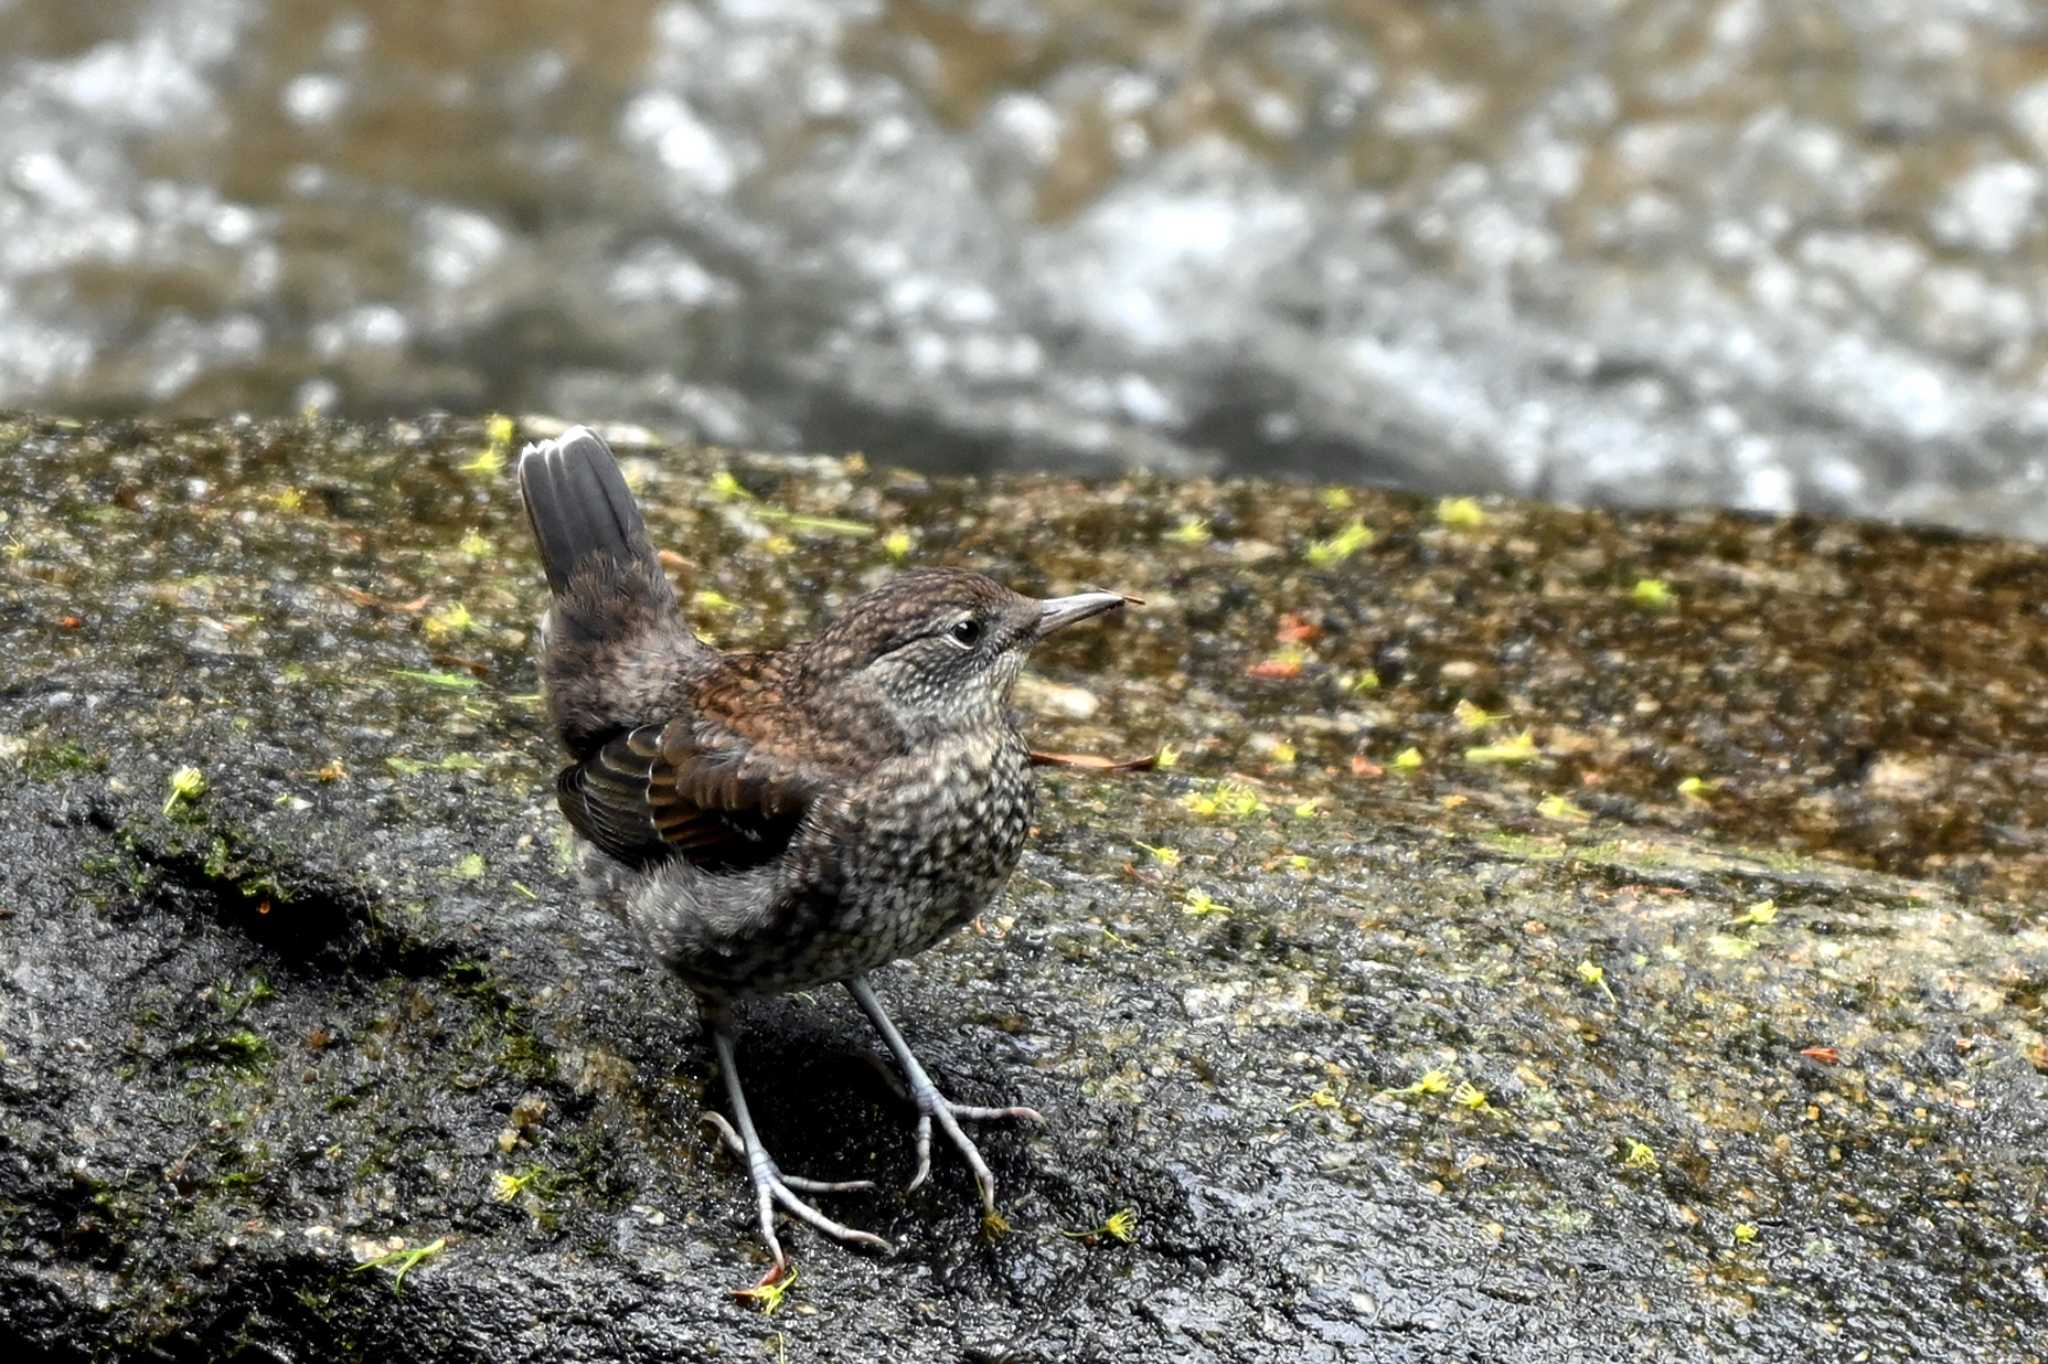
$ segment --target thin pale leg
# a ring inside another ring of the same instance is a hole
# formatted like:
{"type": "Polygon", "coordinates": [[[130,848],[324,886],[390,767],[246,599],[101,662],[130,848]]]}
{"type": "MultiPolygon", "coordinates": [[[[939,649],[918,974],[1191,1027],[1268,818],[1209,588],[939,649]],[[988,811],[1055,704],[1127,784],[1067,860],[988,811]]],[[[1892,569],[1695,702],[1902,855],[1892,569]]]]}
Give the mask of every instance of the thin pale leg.
{"type": "Polygon", "coordinates": [[[960,1126],[960,1120],[1016,1119],[1044,1123],[1043,1115],[1028,1107],[988,1108],[957,1104],[943,1097],[888,1016],[865,976],[854,976],[844,984],[882,1038],[908,1085],[908,1097],[920,1112],[916,1129],[917,1169],[905,1192],[917,1189],[929,1176],[932,1129],[935,1120],[966,1160],[975,1176],[986,1215],[995,1216],[995,1180],[975,1145],[960,1126]]]}
{"type": "Polygon", "coordinates": [[[729,1024],[721,1014],[711,1016],[712,1040],[738,1129],[716,1112],[707,1112],[703,1119],[716,1127],[728,1147],[746,1163],[756,1197],[759,1230],[775,1261],[762,1283],[777,1283],[787,1271],[788,1259],[775,1232],[773,1215],[776,1204],[824,1234],[845,1243],[871,1246],[888,1253],[890,1244],[879,1236],[846,1227],[821,1213],[798,1195],[799,1191],[810,1194],[856,1191],[871,1187],[871,1181],[824,1182],[784,1175],[766,1151],[755,1128],[739,1081],[729,1024]]]}

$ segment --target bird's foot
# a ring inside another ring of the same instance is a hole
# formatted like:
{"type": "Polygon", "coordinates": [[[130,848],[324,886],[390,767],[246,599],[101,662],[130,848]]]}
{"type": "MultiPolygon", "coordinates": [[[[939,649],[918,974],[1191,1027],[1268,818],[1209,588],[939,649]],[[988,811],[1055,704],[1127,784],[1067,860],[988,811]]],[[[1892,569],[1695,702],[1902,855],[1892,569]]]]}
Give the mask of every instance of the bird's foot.
{"type": "Polygon", "coordinates": [[[893,1247],[881,1236],[848,1227],[824,1215],[799,1194],[853,1192],[872,1188],[872,1181],[862,1180],[834,1182],[812,1180],[782,1173],[773,1159],[757,1144],[750,1150],[747,1142],[722,1115],[708,1111],[702,1119],[716,1128],[727,1147],[747,1165],[755,1193],[760,1233],[774,1260],[769,1270],[752,1289],[743,1291],[743,1296],[760,1296],[756,1291],[781,1285],[790,1265],[774,1229],[774,1210],[777,1206],[821,1232],[845,1244],[870,1247],[888,1254],[893,1247]]]}
{"type": "Polygon", "coordinates": [[[1045,1125],[1044,1116],[1035,1109],[1021,1106],[1003,1108],[971,1106],[950,1101],[927,1080],[921,1085],[913,1085],[907,1097],[919,1110],[916,1131],[917,1170],[905,1190],[906,1194],[919,1188],[929,1177],[933,1126],[935,1122],[968,1163],[976,1179],[986,1219],[1001,1219],[995,1208],[995,1180],[976,1145],[960,1125],[962,1121],[1022,1120],[1045,1125]]]}
{"type": "Polygon", "coordinates": [[[1029,1107],[989,1108],[956,1104],[940,1093],[893,1023],[864,975],[847,979],[845,985],[886,1044],[903,1079],[897,1091],[915,1105],[919,1113],[916,1131],[917,1169],[905,1192],[912,1192],[929,1177],[931,1136],[935,1122],[973,1170],[984,1208],[984,1225],[991,1228],[1006,1227],[995,1207],[995,1180],[976,1146],[959,1125],[964,1120],[1020,1119],[1044,1124],[1044,1117],[1029,1107]]]}

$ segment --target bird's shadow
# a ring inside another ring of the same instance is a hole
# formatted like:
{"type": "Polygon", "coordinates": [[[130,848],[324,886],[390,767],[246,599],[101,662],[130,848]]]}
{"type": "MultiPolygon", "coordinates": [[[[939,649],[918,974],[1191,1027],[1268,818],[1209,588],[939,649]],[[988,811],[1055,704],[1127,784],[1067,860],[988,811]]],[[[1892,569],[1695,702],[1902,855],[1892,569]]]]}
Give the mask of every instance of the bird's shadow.
{"type": "MultiPolygon", "coordinates": [[[[786,997],[753,1003],[744,1017],[736,1049],[748,1100],[763,1140],[786,1170],[817,1178],[874,1180],[875,1189],[859,1197],[886,1209],[904,1205],[903,1191],[915,1171],[916,1110],[892,1061],[861,1015],[842,999],[786,997]]],[[[959,1101],[998,1107],[1026,1102],[1013,1086],[1002,1084],[1003,1060],[978,1052],[971,1039],[942,1028],[912,1045],[942,1092],[959,1101]]],[[[1003,1186],[1016,1191],[1029,1179],[1024,1136],[1007,1131],[1013,1123],[973,1124],[969,1130],[1003,1186]]],[[[934,1136],[931,1179],[910,1200],[972,1203],[979,1199],[971,1173],[939,1133],[934,1136]]],[[[724,1106],[724,1083],[721,1075],[705,1089],[705,1103],[724,1106]]],[[[925,1031],[911,1013],[914,1034],[925,1031]]]]}
{"type": "MultiPolygon", "coordinates": [[[[934,1133],[930,1177],[918,1190],[905,1194],[916,1167],[916,1114],[881,1040],[843,991],[825,988],[746,1002],[736,1009],[734,1047],[747,1102],[763,1144],[785,1174],[827,1181],[869,1180],[869,1190],[819,1195],[818,1207],[846,1224],[890,1237],[903,1252],[915,1244],[934,1249],[933,1233],[943,1227],[973,1239],[981,1231],[979,1194],[969,1168],[940,1133],[934,1133]]],[[[688,995],[656,965],[623,947],[609,950],[584,944],[604,969],[587,971],[576,1012],[628,1068],[633,1103],[665,1133],[648,1153],[696,1171],[688,1181],[709,1196],[730,1201],[735,1228],[747,1226],[750,1197],[745,1166],[722,1143],[704,1114],[733,1115],[710,1036],[688,995]]],[[[958,1102],[1000,1107],[1032,1102],[1015,1080],[1029,1069],[997,1033],[957,1028],[943,1007],[925,1011],[900,986],[890,1004],[913,1049],[943,1092],[958,1102]]],[[[1012,1122],[972,1123],[967,1128],[998,1181],[999,1199],[1006,1209],[1042,1184],[1029,1144],[1040,1129],[1012,1122]]]]}
{"type": "MultiPolygon", "coordinates": [[[[905,1190],[916,1169],[916,1111],[881,1043],[851,1003],[823,992],[750,1001],[738,1011],[734,1048],[747,1103],[764,1146],[786,1174],[827,1181],[870,1180],[873,1189],[829,1196],[833,1207],[855,1226],[891,1220],[914,1207],[979,1205],[973,1176],[941,1134],[934,1134],[931,1178],[906,1199],[905,1190]]],[[[677,1120],[694,1125],[708,1111],[732,1116],[726,1088],[706,1029],[691,1024],[686,1003],[674,1026],[661,1029],[664,1037],[636,1037],[627,1056],[644,1080],[659,1082],[664,1073],[687,1075],[701,1084],[701,1098],[692,1111],[677,1110],[677,1120]]],[[[961,1102],[1007,1106],[1027,1101],[997,1074],[1015,1061],[977,1054],[971,1039],[941,1030],[912,1045],[942,1091],[961,1102]]],[[[1005,1122],[969,1128],[1003,1189],[1021,1191],[1032,1181],[1025,1134],[1005,1122]]],[[[738,1160],[720,1149],[716,1133],[705,1124],[691,1134],[700,1156],[731,1169],[736,1195],[744,1191],[745,1173],[738,1160]]]]}
{"type": "MultiPolygon", "coordinates": [[[[752,1002],[741,1013],[734,1048],[746,1096],[762,1140],[786,1172],[830,1180],[873,1179],[882,1189],[908,1180],[912,1167],[908,1138],[916,1113],[891,1086],[879,1043],[871,1041],[865,1022],[822,998],[779,998],[752,1002]]],[[[711,1055],[708,1036],[702,1038],[707,1075],[704,1105],[730,1115],[724,1078],[711,1055]]]]}

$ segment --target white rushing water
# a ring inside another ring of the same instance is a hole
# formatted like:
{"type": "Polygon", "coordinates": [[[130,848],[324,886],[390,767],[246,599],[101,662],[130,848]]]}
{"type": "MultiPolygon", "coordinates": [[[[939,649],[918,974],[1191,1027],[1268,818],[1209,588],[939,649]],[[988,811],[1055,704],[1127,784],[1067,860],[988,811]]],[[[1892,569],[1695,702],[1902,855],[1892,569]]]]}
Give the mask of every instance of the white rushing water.
{"type": "Polygon", "coordinates": [[[1644,504],[1698,503],[1900,516],[2048,539],[2048,268],[2048,11],[2019,0],[1590,3],[1562,0],[1409,5],[971,6],[747,0],[718,3],[260,3],[256,0],[0,3],[0,404],[99,412],[545,410],[772,448],[853,448],[937,468],[1036,466],[1252,471],[1644,504]]]}

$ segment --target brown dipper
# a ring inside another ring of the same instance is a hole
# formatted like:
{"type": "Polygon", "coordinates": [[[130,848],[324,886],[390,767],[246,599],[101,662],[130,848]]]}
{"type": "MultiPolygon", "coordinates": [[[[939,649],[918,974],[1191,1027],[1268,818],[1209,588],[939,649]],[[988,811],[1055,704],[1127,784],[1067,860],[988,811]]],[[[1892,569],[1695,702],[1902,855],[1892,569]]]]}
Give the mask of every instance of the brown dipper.
{"type": "Polygon", "coordinates": [[[573,761],[557,777],[558,804],[575,829],[617,867],[626,921],[698,998],[724,1079],[734,1121],[707,1114],[749,1169],[774,1282],[788,1266],[772,1220],[776,1205],[836,1239],[888,1249],[882,1238],[834,1222],[798,1195],[866,1188],[866,1182],[819,1183],[781,1173],[750,1119],[733,1054],[733,1001],[838,981],[854,996],[900,1067],[918,1112],[915,1188],[927,1178],[934,1121],[973,1168],[986,1215],[995,1215],[994,1179],[960,1120],[1040,1117],[1034,1110],[956,1105],[941,1094],[886,1014],[867,977],[880,966],[927,950],[986,908],[1015,868],[1032,816],[1030,757],[1006,704],[1030,647],[1057,629],[1119,607],[1125,599],[1103,591],[1035,601],[978,574],[945,568],[906,573],[857,599],[816,639],[768,652],[720,653],[688,628],[610,449],[585,427],[523,449],[518,477],[552,594],[539,657],[549,714],[573,761]]]}

